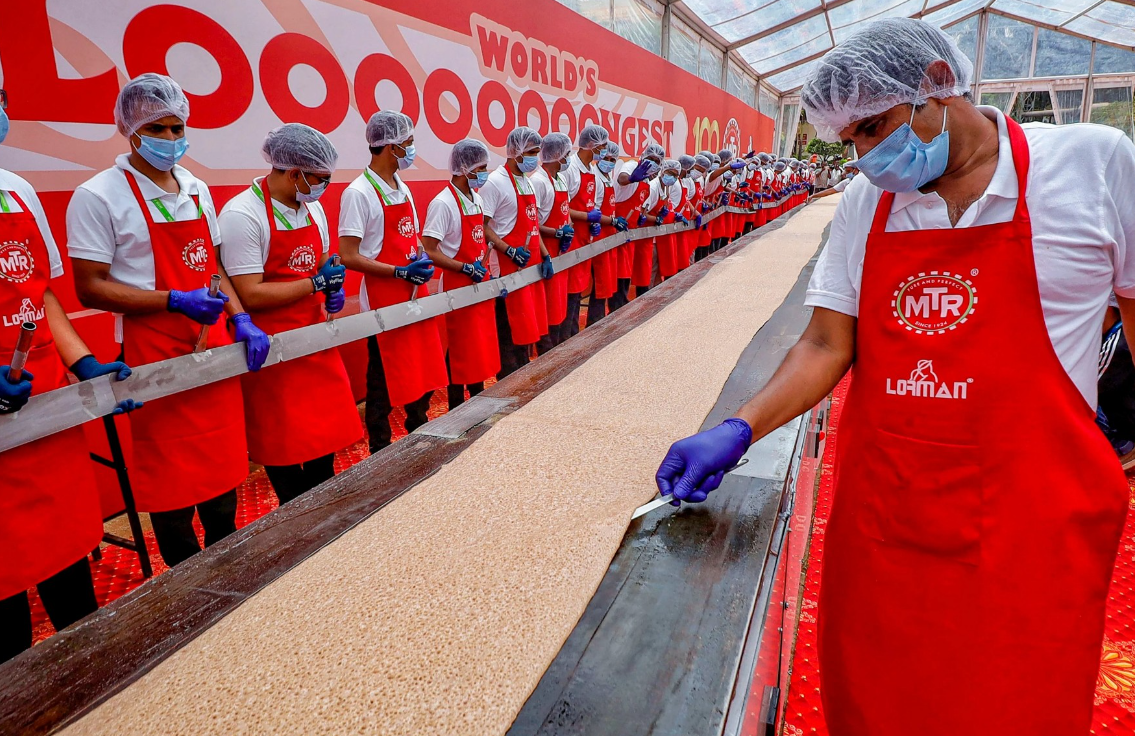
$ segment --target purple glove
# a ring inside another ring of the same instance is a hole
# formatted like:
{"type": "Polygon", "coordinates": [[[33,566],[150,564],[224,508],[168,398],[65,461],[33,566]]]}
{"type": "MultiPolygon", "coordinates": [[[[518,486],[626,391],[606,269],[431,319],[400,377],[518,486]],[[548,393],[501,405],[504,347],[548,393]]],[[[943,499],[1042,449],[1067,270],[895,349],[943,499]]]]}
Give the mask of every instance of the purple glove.
{"type": "Polygon", "coordinates": [[[593,224],[600,223],[602,216],[602,212],[598,209],[591,209],[587,214],[587,222],[593,224]]]}
{"type": "Polygon", "coordinates": [[[341,311],[345,307],[346,296],[344,291],[341,289],[325,296],[325,308],[328,314],[335,314],[341,311]]]}
{"type": "Polygon", "coordinates": [[[641,213],[637,221],[637,227],[643,227],[646,223],[647,219],[647,215],[645,213],[641,213]]]}
{"type": "Polygon", "coordinates": [[[600,235],[601,231],[601,224],[597,222],[589,223],[589,232],[592,237],[596,237],[600,235]]]}
{"type": "Polygon", "coordinates": [[[728,165],[733,171],[737,171],[744,168],[747,165],[745,161],[739,159],[735,159],[728,165]]]}
{"type": "Polygon", "coordinates": [[[665,218],[669,214],[670,210],[668,206],[662,206],[659,211],[657,216],[660,218],[665,218]]]}
{"type": "Polygon", "coordinates": [[[679,223],[684,225],[688,225],[689,223],[688,219],[684,216],[678,213],[675,217],[675,221],[679,223]]]}
{"type": "Polygon", "coordinates": [[[270,347],[270,341],[268,335],[253,324],[250,315],[245,312],[234,314],[229,320],[230,324],[235,326],[234,331],[234,337],[236,341],[245,343],[246,351],[246,361],[248,369],[253,372],[258,371],[262,366],[268,355],[270,347]]]}
{"type": "Polygon", "coordinates": [[[654,166],[653,162],[645,158],[644,160],[640,161],[629,177],[629,182],[634,183],[644,181],[650,174],[654,166]]]}
{"type": "Polygon", "coordinates": [[[171,290],[167,302],[167,311],[180,313],[201,324],[212,325],[217,322],[229,297],[219,290],[216,297],[210,296],[207,286],[189,291],[171,290]]]}
{"type": "Polygon", "coordinates": [[[695,226],[699,229],[703,227],[703,219],[701,214],[697,214],[695,220],[695,226]]]}
{"type": "Polygon", "coordinates": [[[705,501],[709,493],[718,488],[726,472],[736,466],[752,442],[752,430],[746,422],[737,418],[730,418],[718,426],[679,441],[672,445],[656,473],[656,482],[662,495],[673,495],[672,505],[680,505],[681,500],[696,503],[705,501]]]}

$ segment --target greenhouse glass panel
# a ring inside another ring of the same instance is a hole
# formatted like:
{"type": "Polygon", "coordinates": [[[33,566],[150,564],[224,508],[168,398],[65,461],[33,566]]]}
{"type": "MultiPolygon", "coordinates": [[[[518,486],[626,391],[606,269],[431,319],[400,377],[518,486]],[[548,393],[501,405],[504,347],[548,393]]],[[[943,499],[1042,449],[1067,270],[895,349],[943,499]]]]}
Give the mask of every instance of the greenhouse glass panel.
{"type": "Polygon", "coordinates": [[[1009,105],[1012,99],[1012,92],[982,92],[980,98],[980,104],[995,107],[1004,113],[1008,112],[1009,105]]]}
{"type": "Polygon", "coordinates": [[[798,127],[800,114],[799,103],[787,103],[782,106],[780,129],[778,133],[776,155],[781,156],[790,156],[795,145],[796,133],[798,127]]]}
{"type": "Polygon", "coordinates": [[[981,76],[982,80],[1023,78],[1029,76],[1029,70],[1032,53],[1034,27],[1002,16],[990,15],[988,19],[988,27],[985,48],[984,64],[981,76]]]}
{"type": "Polygon", "coordinates": [[[662,25],[662,6],[652,0],[613,0],[614,5],[613,22],[613,31],[624,38],[647,50],[659,55],[661,54],[662,25]]]}
{"type": "Polygon", "coordinates": [[[758,111],[762,114],[775,120],[779,109],[779,98],[763,87],[760,87],[758,94],[758,111]]]}
{"type": "Polygon", "coordinates": [[[1036,62],[1033,76],[1040,77],[1087,75],[1091,64],[1091,42],[1087,40],[1043,28],[1039,28],[1038,32],[1036,62]]]}
{"type": "Polygon", "coordinates": [[[720,86],[723,57],[723,53],[707,41],[703,39],[700,47],[698,74],[701,79],[716,86],[720,86]]]}
{"type": "MultiPolygon", "coordinates": [[[[968,15],[985,7],[989,0],[961,0],[961,1],[925,16],[924,20],[939,27],[943,27],[955,22],[968,15]]],[[[931,7],[936,4],[935,0],[931,0],[929,4],[931,7]]]]}
{"type": "Polygon", "coordinates": [[[688,26],[673,16],[671,16],[671,22],[669,42],[669,60],[673,63],[692,74],[697,75],[700,44],[700,36],[688,26]]]}
{"type": "Polygon", "coordinates": [[[1135,118],[1132,105],[1132,89],[1129,87],[1097,88],[1093,90],[1092,104],[1090,111],[1089,122],[1107,125],[1123,130],[1130,137],[1134,136],[1135,118]]]}
{"type": "Polygon", "coordinates": [[[954,39],[963,53],[973,62],[976,58],[977,43],[980,20],[980,16],[974,16],[966,20],[944,29],[944,31],[954,39]]]}
{"type": "Polygon", "coordinates": [[[854,0],[848,4],[834,8],[828,13],[832,23],[834,36],[837,44],[843,43],[866,24],[886,18],[899,17],[908,17],[921,11],[924,4],[923,0],[854,0]]]}
{"type": "Polygon", "coordinates": [[[757,105],[757,84],[755,80],[747,75],[743,76],[743,87],[741,99],[752,108],[756,109],[757,105]]]}
{"type": "Polygon", "coordinates": [[[612,28],[611,7],[610,0],[557,0],[562,4],[598,24],[610,30],[612,28]]]}
{"type": "Polygon", "coordinates": [[[1125,73],[1135,72],[1135,52],[1100,43],[1096,43],[1093,74],[1125,73]]]}
{"type": "MultiPolygon", "coordinates": [[[[718,0],[686,0],[683,4],[704,21],[707,25],[714,26],[730,21],[740,16],[758,11],[766,13],[775,12],[775,7],[780,4],[779,0],[729,0],[725,2],[718,0]]],[[[814,8],[819,6],[819,0],[812,0],[809,7],[814,8]]],[[[784,20],[790,19],[794,15],[790,13],[784,20]]]]}
{"type": "Polygon", "coordinates": [[[1008,116],[1020,123],[1056,123],[1056,115],[1053,109],[1051,94],[1047,91],[1032,90],[1020,92],[1008,116]]]}
{"type": "Polygon", "coordinates": [[[743,58],[761,74],[799,61],[813,54],[831,49],[831,44],[826,22],[823,15],[819,15],[789,27],[756,42],[742,46],[739,50],[743,58]]]}
{"type": "Polygon", "coordinates": [[[1102,41],[1127,46],[1135,46],[1135,7],[1108,0],[1084,15],[1069,22],[1065,28],[1102,41]]]}
{"type": "Polygon", "coordinates": [[[1056,26],[1066,22],[1078,13],[1094,4],[1089,0],[1077,0],[1071,3],[1057,0],[995,0],[992,7],[997,10],[1038,22],[1056,26]]]}
{"type": "MultiPolygon", "coordinates": [[[[733,0],[733,2],[717,3],[719,5],[748,8],[743,14],[731,11],[731,19],[718,25],[711,24],[712,29],[731,42],[764,32],[773,27],[790,20],[808,11],[814,10],[820,6],[819,0],[775,0],[771,2],[767,0],[733,0]]],[[[692,6],[687,1],[686,6],[692,6]]]]}
{"type": "Polygon", "coordinates": [[[817,59],[807,63],[800,65],[776,75],[766,78],[767,82],[783,92],[790,92],[802,86],[815,68],[820,63],[821,59],[817,59]]]}
{"type": "Polygon", "coordinates": [[[1056,124],[1062,124],[1081,123],[1084,89],[1078,89],[1057,89],[1055,93],[1056,103],[1056,124]]]}
{"type": "Polygon", "coordinates": [[[730,63],[728,68],[727,77],[726,91],[739,99],[743,97],[744,80],[745,76],[741,70],[734,63],[730,63]]]}

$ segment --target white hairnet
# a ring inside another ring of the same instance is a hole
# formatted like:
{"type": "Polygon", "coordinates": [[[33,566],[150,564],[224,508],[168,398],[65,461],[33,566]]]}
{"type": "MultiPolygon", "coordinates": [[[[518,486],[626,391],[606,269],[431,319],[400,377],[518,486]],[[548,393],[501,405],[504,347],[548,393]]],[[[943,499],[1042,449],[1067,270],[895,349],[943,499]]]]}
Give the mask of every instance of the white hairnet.
{"type": "Polygon", "coordinates": [[[608,157],[613,156],[618,157],[621,153],[621,147],[614,141],[609,140],[604,153],[604,157],[608,157]]]}
{"type": "Polygon", "coordinates": [[[372,115],[367,124],[366,135],[368,145],[375,148],[391,144],[402,144],[413,135],[414,131],[413,123],[410,117],[398,111],[379,111],[372,115]]]}
{"type": "Polygon", "coordinates": [[[679,162],[683,171],[691,169],[695,164],[695,160],[693,156],[683,155],[678,158],[679,162]]]}
{"type": "Polygon", "coordinates": [[[662,146],[656,143],[649,143],[646,147],[642,154],[642,158],[652,157],[661,160],[665,157],[665,151],[662,146]]]}
{"type": "Polygon", "coordinates": [[[762,153],[764,152],[758,154],[758,158],[761,162],[766,164],[770,162],[773,158],[767,153],[762,153]]]}
{"type": "Polygon", "coordinates": [[[478,140],[470,138],[466,138],[456,143],[451,151],[449,159],[449,172],[453,175],[464,175],[481,166],[487,166],[489,159],[489,152],[485,144],[478,140]]]}
{"type": "Polygon", "coordinates": [[[673,171],[677,173],[681,171],[681,165],[679,161],[675,159],[664,159],[661,165],[660,171],[673,171]]]}
{"type": "Polygon", "coordinates": [[[839,140],[839,132],[852,123],[882,113],[900,104],[922,104],[928,99],[960,96],[970,90],[974,66],[948,34],[921,20],[893,18],[872,23],[826,54],[812,73],[800,93],[809,123],[814,125],[820,138],[833,142],[839,140]],[[936,84],[924,73],[932,63],[940,60],[947,62],[955,78],[936,84]]]}
{"type": "Polygon", "coordinates": [[[572,144],[570,138],[565,134],[557,132],[553,132],[544,136],[540,144],[540,151],[539,158],[541,163],[549,163],[562,161],[572,150],[572,144]]]}
{"type": "Polygon", "coordinates": [[[703,153],[700,153],[694,157],[694,165],[706,170],[708,170],[712,165],[712,160],[703,153]]]}
{"type": "Polygon", "coordinates": [[[189,118],[189,103],[180,85],[170,77],[153,73],[144,73],[127,82],[118,95],[114,111],[114,118],[118,131],[128,139],[142,126],[168,116],[177,116],[184,124],[189,118]]]}
{"type": "Polygon", "coordinates": [[[538,132],[528,127],[521,126],[509,133],[506,143],[506,153],[509,158],[514,158],[519,156],[532,147],[541,145],[542,139],[538,132]]]}
{"type": "Polygon", "coordinates": [[[786,163],[782,160],[778,160],[774,165],[774,170],[778,172],[784,171],[786,167],[786,163]]]}
{"type": "Polygon", "coordinates": [[[723,149],[717,154],[722,164],[727,163],[734,157],[731,151],[727,149],[723,149]]]}
{"type": "Polygon", "coordinates": [[[309,126],[299,123],[288,123],[269,132],[262,146],[262,153],[266,161],[276,169],[284,170],[299,169],[307,173],[329,175],[334,172],[337,162],[338,154],[332,143],[323,133],[309,126]]]}
{"type": "Polygon", "coordinates": [[[857,161],[849,161],[842,165],[845,170],[849,169],[853,169],[858,170],[859,166],[857,161]]]}
{"type": "Polygon", "coordinates": [[[585,127],[579,132],[577,142],[579,148],[587,149],[596,147],[609,141],[609,134],[607,130],[601,126],[592,124],[585,127]]]}

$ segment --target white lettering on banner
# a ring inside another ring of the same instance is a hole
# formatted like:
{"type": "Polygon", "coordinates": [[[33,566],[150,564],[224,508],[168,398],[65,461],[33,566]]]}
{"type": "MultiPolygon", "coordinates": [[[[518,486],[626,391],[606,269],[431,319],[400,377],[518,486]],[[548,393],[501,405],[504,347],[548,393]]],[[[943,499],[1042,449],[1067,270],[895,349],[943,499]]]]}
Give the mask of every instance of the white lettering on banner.
{"type": "Polygon", "coordinates": [[[0,278],[13,283],[23,283],[30,279],[34,272],[35,264],[29,245],[27,241],[6,241],[0,244],[0,278]]]}
{"type": "Polygon", "coordinates": [[[893,315],[905,329],[920,335],[928,334],[933,335],[942,334],[956,329],[973,315],[977,302],[976,290],[971,281],[947,272],[932,271],[907,278],[892,295],[891,306],[893,315]]]}
{"type": "Polygon", "coordinates": [[[973,379],[952,382],[940,381],[934,370],[932,360],[920,360],[915,368],[907,379],[886,379],[886,394],[909,397],[941,399],[957,399],[964,400],[968,398],[968,386],[973,383],[973,379]]]}
{"type": "Polygon", "coordinates": [[[3,316],[3,327],[17,327],[21,325],[25,322],[38,322],[44,318],[45,314],[45,310],[43,306],[37,308],[30,298],[24,298],[18,313],[3,316]]]}

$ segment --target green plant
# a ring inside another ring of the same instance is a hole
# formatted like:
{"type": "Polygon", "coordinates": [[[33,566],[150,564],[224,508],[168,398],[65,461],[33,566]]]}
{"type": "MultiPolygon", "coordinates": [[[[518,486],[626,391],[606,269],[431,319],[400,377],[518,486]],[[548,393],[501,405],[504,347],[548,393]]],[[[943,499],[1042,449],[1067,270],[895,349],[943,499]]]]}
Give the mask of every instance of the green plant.
{"type": "Polygon", "coordinates": [[[828,143],[818,138],[813,138],[808,144],[805,150],[805,154],[817,154],[826,159],[832,156],[839,157],[842,161],[844,150],[842,143],[828,143]]]}

